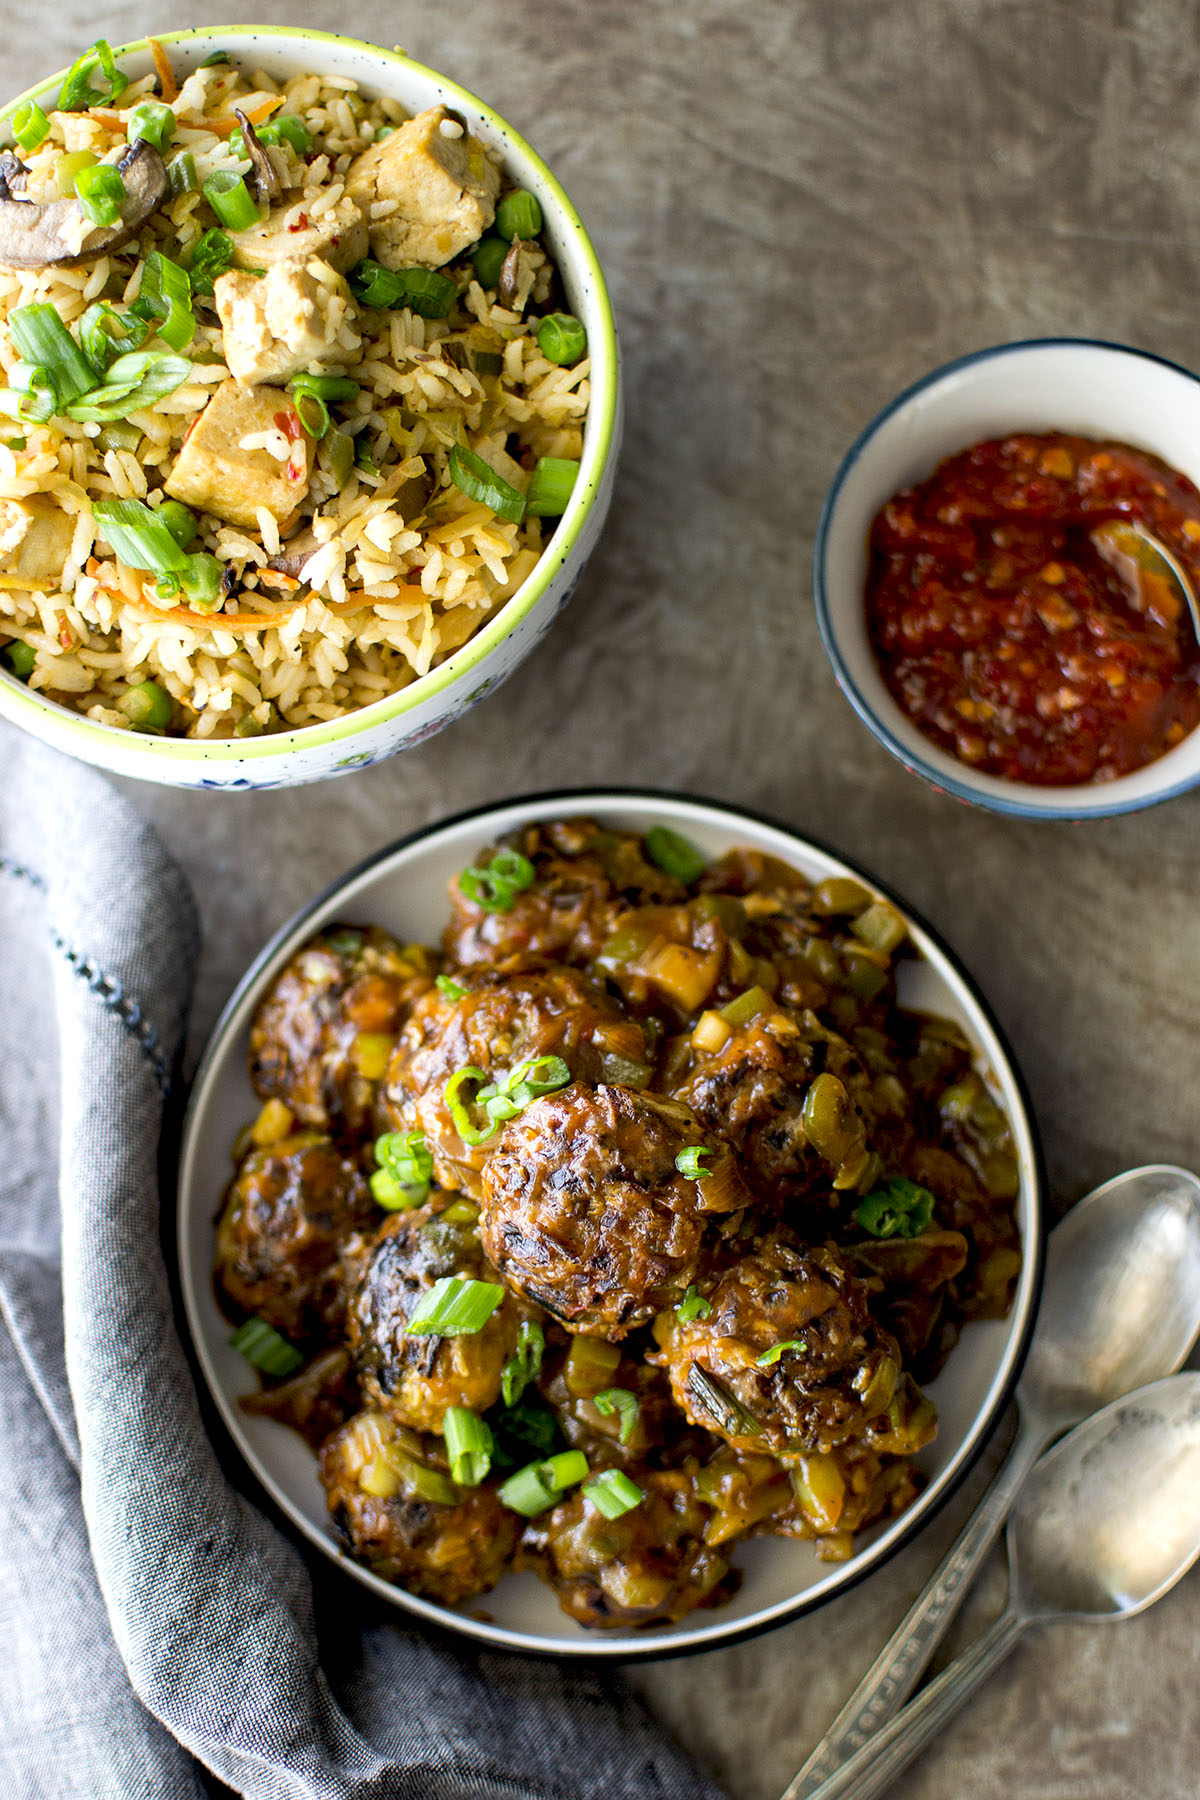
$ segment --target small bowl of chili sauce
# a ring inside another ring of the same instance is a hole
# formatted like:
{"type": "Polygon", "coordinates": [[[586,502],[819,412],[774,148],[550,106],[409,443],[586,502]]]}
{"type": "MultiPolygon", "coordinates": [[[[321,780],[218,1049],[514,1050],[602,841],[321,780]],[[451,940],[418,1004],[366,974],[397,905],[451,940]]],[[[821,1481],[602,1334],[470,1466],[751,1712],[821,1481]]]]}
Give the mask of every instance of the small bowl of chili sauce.
{"type": "Polygon", "coordinates": [[[1086,819],[1144,807],[1200,784],[1200,647],[1186,606],[1168,570],[1132,529],[1141,526],[1166,547],[1200,591],[1200,381],[1188,371],[1138,351],[1086,340],[1054,339],[995,347],[941,368],[899,396],[863,433],[841,464],[822,513],[814,561],[814,591],[822,639],[840,684],[868,727],[905,765],[955,796],[1018,816],[1086,819]]]}

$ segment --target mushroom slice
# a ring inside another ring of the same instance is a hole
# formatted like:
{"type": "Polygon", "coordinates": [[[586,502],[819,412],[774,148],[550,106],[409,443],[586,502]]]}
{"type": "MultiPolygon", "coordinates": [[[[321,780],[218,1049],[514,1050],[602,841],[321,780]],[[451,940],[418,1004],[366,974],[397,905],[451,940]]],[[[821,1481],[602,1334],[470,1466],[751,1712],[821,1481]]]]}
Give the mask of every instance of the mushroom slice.
{"type": "Polygon", "coordinates": [[[0,199],[9,200],[24,190],[28,174],[28,168],[18,156],[10,149],[0,150],[0,199]]]}
{"type": "Polygon", "coordinates": [[[281,197],[283,190],[282,183],[267,151],[246,113],[240,107],[234,106],[233,112],[239,123],[247,154],[253,164],[253,175],[256,197],[261,205],[266,205],[281,197]]]}
{"type": "Polygon", "coordinates": [[[126,189],[119,222],[110,227],[91,230],[86,242],[79,248],[79,224],[83,215],[79,199],[72,197],[41,204],[12,197],[13,174],[5,174],[6,197],[0,198],[0,266],[12,268],[36,268],[89,262],[121,246],[135,236],[168,194],[168,180],[162,156],[148,140],[140,139],[126,150],[116,164],[126,189]]]}

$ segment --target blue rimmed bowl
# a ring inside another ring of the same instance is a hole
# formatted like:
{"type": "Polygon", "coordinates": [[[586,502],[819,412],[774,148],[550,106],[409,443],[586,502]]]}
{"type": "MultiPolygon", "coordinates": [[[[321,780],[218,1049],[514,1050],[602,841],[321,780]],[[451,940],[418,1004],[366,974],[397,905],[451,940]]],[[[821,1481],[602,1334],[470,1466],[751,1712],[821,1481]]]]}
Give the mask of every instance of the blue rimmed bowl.
{"type": "MultiPolygon", "coordinates": [[[[527,581],[470,640],[427,674],[387,697],[329,722],[251,739],[214,741],[146,736],[96,722],[51,701],[0,670],[0,715],[65,753],[114,773],[187,788],[256,789],[306,783],[372,764],[429,738],[498,686],[536,646],[565,605],[594,549],[610,503],[621,436],[622,414],[618,345],[612,310],[600,264],[578,214],[552,173],[514,129],[472,93],[403,55],[340,35],[317,31],[238,25],[159,34],[177,72],[183,76],[217,51],[281,79],[312,71],[353,79],[369,94],[395,98],[412,114],[443,102],[464,119],[470,131],[501,154],[507,175],[538,198],[544,217],[543,237],[560,271],[569,306],[587,328],[591,361],[591,393],[580,472],[570,502],[527,581]]],[[[121,67],[135,79],[153,67],[149,43],[145,40],[115,49],[121,67]]],[[[62,71],[13,100],[0,123],[0,140],[12,134],[6,120],[21,101],[55,96],[64,77],[62,71]]]]}
{"type": "Polygon", "coordinates": [[[1200,379],[1182,367],[1133,348],[1086,339],[1056,338],[1001,345],[978,351],[935,370],[891,401],[864,430],[843,459],[824,503],[814,551],[814,597],[821,638],[840,687],[869,730],[905,767],[960,800],[1021,818],[1084,820],[1139,810],[1200,785],[1200,731],[1193,732],[1165,756],[1130,775],[1090,785],[1036,787],[978,773],[935,745],[906,717],[887,688],[869,642],[864,599],[871,525],[878,512],[897,491],[923,481],[946,458],[980,442],[1015,432],[1062,432],[1124,443],[1152,453],[1200,486],[1200,379]]]}

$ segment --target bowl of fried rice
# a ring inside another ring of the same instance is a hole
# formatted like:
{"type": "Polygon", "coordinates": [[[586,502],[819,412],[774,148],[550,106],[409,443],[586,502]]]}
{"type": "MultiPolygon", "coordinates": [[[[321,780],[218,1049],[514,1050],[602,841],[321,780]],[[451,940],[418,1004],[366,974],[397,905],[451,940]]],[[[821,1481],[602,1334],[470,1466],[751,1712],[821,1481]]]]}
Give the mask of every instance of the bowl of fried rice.
{"type": "Polygon", "coordinates": [[[501,118],[456,84],[396,53],[328,33],[237,26],[83,49],[75,65],[14,101],[0,128],[0,504],[0,713],[59,749],[114,772],[187,787],[252,788],[301,783],[365,766],[431,735],[504,680],[552,624],[594,548],[611,496],[621,421],[616,334],[601,269],[576,212],[548,169],[501,118]]]}

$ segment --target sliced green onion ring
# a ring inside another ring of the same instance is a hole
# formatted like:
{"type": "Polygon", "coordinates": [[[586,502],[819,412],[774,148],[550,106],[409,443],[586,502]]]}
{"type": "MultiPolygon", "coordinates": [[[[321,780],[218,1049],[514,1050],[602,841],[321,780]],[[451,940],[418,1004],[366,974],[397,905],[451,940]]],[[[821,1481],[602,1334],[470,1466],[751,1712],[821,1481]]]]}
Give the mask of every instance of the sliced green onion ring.
{"type": "Polygon", "coordinates": [[[489,1473],[494,1445],[491,1431],[485,1422],[469,1408],[449,1407],[444,1416],[443,1431],[452,1479],[456,1484],[466,1487],[477,1487],[489,1473]]]}
{"type": "Polygon", "coordinates": [[[95,106],[113,105],[129,84],[129,77],[116,67],[113,50],[105,39],[99,38],[71,67],[59,93],[58,110],[66,112],[86,110],[95,106]],[[107,86],[96,88],[90,87],[89,76],[98,68],[107,86]]]}
{"type": "Polygon", "coordinates": [[[756,1358],[756,1366],[762,1368],[774,1366],[786,1352],[794,1352],[798,1354],[807,1354],[809,1347],[808,1340],[804,1338],[784,1340],[775,1344],[756,1358]]]}
{"type": "Polygon", "coordinates": [[[454,443],[449,452],[449,468],[452,481],[469,498],[487,506],[501,518],[519,524],[525,513],[525,497],[520,491],[500,476],[476,452],[454,443]]]}
{"type": "Polygon", "coordinates": [[[897,1177],[865,1195],[853,1215],[861,1228],[872,1236],[883,1239],[895,1237],[910,1239],[919,1236],[931,1224],[935,1203],[934,1196],[930,1190],[903,1177],[897,1177]]]}
{"type": "Polygon", "coordinates": [[[637,1423],[640,1412],[640,1403],[633,1391],[620,1387],[610,1387],[592,1396],[592,1403],[603,1416],[610,1416],[615,1412],[620,1414],[619,1443],[627,1446],[637,1423]]]}
{"type": "Polygon", "coordinates": [[[215,280],[232,266],[235,247],[232,240],[224,231],[214,227],[207,230],[200,240],[193,255],[188,275],[195,293],[212,294],[215,280]]]}
{"type": "Polygon", "coordinates": [[[584,1480],[589,1472],[587,1458],[581,1451],[568,1450],[543,1461],[531,1463],[516,1471],[498,1490],[498,1496],[502,1503],[526,1517],[534,1517],[555,1503],[566,1489],[584,1480]]]}
{"type": "Polygon", "coordinates": [[[447,317],[453,309],[457,296],[457,287],[452,279],[436,270],[414,267],[391,270],[367,258],[354,267],[349,278],[354,297],[367,306],[388,310],[406,308],[423,317],[434,319],[447,317]]]}
{"type": "Polygon", "coordinates": [[[160,102],[146,101],[133,108],[126,123],[126,135],[130,145],[141,139],[150,142],[164,157],[176,131],[176,118],[171,108],[160,102]]]}
{"type": "MultiPolygon", "coordinates": [[[[486,1083],[486,1077],[482,1069],[469,1065],[460,1068],[453,1073],[444,1091],[444,1100],[456,1129],[463,1142],[471,1146],[479,1146],[489,1141],[499,1131],[499,1121],[490,1115],[487,1126],[477,1126],[471,1116],[468,1101],[462,1095],[462,1089],[469,1082],[486,1083]]],[[[478,1091],[474,1097],[478,1101],[481,1095],[478,1091]]]]}
{"type": "Polygon", "coordinates": [[[248,229],[258,223],[260,215],[258,207],[239,172],[227,169],[216,171],[202,182],[202,191],[223,226],[232,231],[248,229]]]}
{"type": "Polygon", "coordinates": [[[265,1374],[277,1377],[289,1375],[302,1366],[304,1359],[302,1354],[265,1320],[256,1316],[246,1321],[229,1339],[229,1345],[265,1374]]]}
{"type": "Polygon", "coordinates": [[[42,144],[51,130],[47,116],[35,101],[28,101],[16,109],[13,115],[12,124],[15,140],[23,153],[31,154],[42,144]]]}
{"type": "Polygon", "coordinates": [[[465,897],[479,905],[483,911],[500,913],[511,911],[517,894],[532,885],[536,875],[533,864],[519,852],[506,848],[496,851],[486,866],[472,865],[461,871],[458,880],[459,889],[465,897]]]}
{"type": "Polygon", "coordinates": [[[50,303],[32,303],[14,310],[7,321],[10,335],[21,357],[34,368],[44,369],[60,407],[97,386],[98,374],[50,303]]]}
{"type": "Polygon", "coordinates": [[[686,1291],[684,1298],[676,1308],[676,1315],[681,1323],[688,1323],[698,1318],[707,1318],[712,1312],[711,1302],[701,1295],[694,1285],[690,1285],[686,1291]]]}
{"type": "Polygon", "coordinates": [[[192,363],[185,358],[164,353],[143,352],[119,357],[108,370],[104,384],[62,409],[66,416],[79,421],[106,424],[125,417],[172,392],[186,380],[192,371],[192,363]]]}
{"type": "Polygon", "coordinates": [[[162,252],[154,251],[145,258],[141,286],[132,310],[140,317],[155,320],[157,333],[175,352],[183,351],[192,340],[196,327],[191,301],[192,288],[188,272],[162,252]]]}
{"type": "Polygon", "coordinates": [[[96,500],[92,507],[93,517],[100,531],[120,561],[130,568],[147,569],[159,576],[174,574],[187,568],[188,558],[171,528],[170,518],[164,519],[139,500],[96,500]]]}
{"type": "Polygon", "coordinates": [[[150,330],[150,321],[131,312],[121,313],[110,302],[101,300],[93,303],[84,313],[79,323],[79,338],[81,347],[91,363],[103,371],[115,356],[135,351],[141,347],[150,330]]]}
{"type": "Polygon", "coordinates": [[[389,1210],[411,1209],[424,1203],[430,1191],[433,1160],[421,1130],[385,1133],[375,1140],[374,1152],[379,1169],[370,1179],[371,1191],[378,1202],[389,1210]]]}
{"type": "Polygon", "coordinates": [[[698,849],[679,833],[662,826],[655,826],[646,835],[646,850],[651,860],[666,873],[686,884],[694,882],[706,867],[706,859],[698,849]]]}
{"type": "Polygon", "coordinates": [[[711,1168],[707,1167],[705,1159],[710,1159],[713,1153],[706,1145],[688,1145],[676,1155],[675,1162],[676,1169],[687,1178],[694,1181],[704,1180],[712,1173],[711,1168]]]}
{"type": "Polygon", "coordinates": [[[443,1277],[424,1293],[406,1324],[407,1333],[414,1335],[464,1336],[473,1335],[481,1330],[503,1299],[505,1290],[501,1285],[479,1280],[443,1277]]]}
{"type": "Polygon", "coordinates": [[[580,468],[580,462],[561,458],[541,457],[536,462],[528,489],[526,511],[530,516],[549,517],[560,517],[567,509],[580,468]]]}
{"type": "Polygon", "coordinates": [[[617,1519],[640,1505],[645,1497],[644,1493],[622,1469],[607,1469],[589,1480],[582,1489],[583,1494],[607,1519],[617,1519]]]}
{"type": "Polygon", "coordinates": [[[167,165],[168,190],[173,198],[184,193],[193,193],[201,191],[194,155],[187,151],[177,154],[167,165]]]}
{"type": "Polygon", "coordinates": [[[539,1323],[526,1319],[521,1322],[514,1356],[504,1363],[501,1375],[501,1391],[505,1406],[511,1408],[517,1404],[527,1386],[536,1381],[541,1371],[545,1346],[544,1330],[539,1323]]]}

